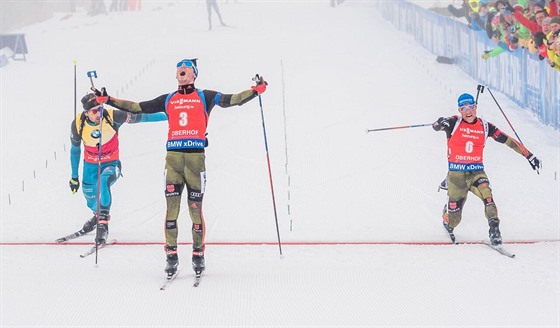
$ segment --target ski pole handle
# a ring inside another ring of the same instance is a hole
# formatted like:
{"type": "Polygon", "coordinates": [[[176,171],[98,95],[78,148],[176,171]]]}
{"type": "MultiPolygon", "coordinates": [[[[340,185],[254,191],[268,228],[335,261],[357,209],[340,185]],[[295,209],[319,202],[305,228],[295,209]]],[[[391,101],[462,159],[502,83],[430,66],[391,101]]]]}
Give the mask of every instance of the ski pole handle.
{"type": "Polygon", "coordinates": [[[477,93],[475,103],[478,104],[478,102],[479,94],[484,92],[484,89],[485,87],[486,86],[478,84],[480,85],[477,85],[477,93]]]}
{"type": "Polygon", "coordinates": [[[433,124],[429,123],[426,123],[428,124],[407,125],[407,126],[388,127],[384,128],[372,129],[368,129],[367,128],[366,133],[379,131],[390,130],[399,129],[412,128],[421,127],[430,126],[433,124]]]}
{"type": "Polygon", "coordinates": [[[88,71],[87,74],[88,78],[89,77],[91,84],[92,88],[96,88],[94,87],[93,78],[97,78],[97,75],[95,70],[91,71],[88,71]]]}

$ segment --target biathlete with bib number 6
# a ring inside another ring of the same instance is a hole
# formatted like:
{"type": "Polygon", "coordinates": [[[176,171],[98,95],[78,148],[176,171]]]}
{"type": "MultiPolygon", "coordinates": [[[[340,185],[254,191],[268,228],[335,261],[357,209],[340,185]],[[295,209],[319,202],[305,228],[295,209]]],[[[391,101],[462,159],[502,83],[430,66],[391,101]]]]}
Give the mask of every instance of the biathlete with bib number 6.
{"type": "Polygon", "coordinates": [[[167,150],[165,169],[165,193],[167,208],[165,221],[166,253],[167,264],[165,270],[169,279],[176,273],[178,265],[177,242],[178,233],[177,220],[180,209],[181,198],[186,185],[187,195],[187,202],[192,225],[193,248],[192,253],[192,266],[197,276],[205,270],[205,224],[202,211],[202,203],[206,184],[205,147],[207,146],[206,131],[210,114],[214,106],[226,107],[243,105],[265,91],[267,83],[261,77],[255,86],[236,94],[225,94],[217,91],[195,88],[194,83],[198,75],[197,59],[185,59],[178,62],[176,66],[176,78],[178,82],[178,90],[160,96],[149,101],[135,102],[109,97],[108,104],[119,109],[135,113],[148,113],[165,112],[168,117],[168,127],[167,150]]]}
{"type": "Polygon", "coordinates": [[[492,246],[502,245],[502,239],[499,227],[500,222],[490,186],[489,180],[484,170],[483,155],[486,139],[490,137],[499,143],[503,143],[528,159],[532,168],[538,171],[541,167],[541,162],[523,144],[499,130],[495,125],[476,116],[477,105],[473,96],[469,94],[461,94],[458,99],[458,110],[460,114],[450,117],[440,117],[432,126],[435,131],[445,131],[447,137],[448,159],[448,173],[447,177],[448,183],[448,202],[444,208],[443,219],[443,225],[449,234],[453,242],[455,241],[454,230],[462,220],[462,210],[469,190],[482,200],[485,206],[485,214],[489,227],[489,239],[492,246]]]}

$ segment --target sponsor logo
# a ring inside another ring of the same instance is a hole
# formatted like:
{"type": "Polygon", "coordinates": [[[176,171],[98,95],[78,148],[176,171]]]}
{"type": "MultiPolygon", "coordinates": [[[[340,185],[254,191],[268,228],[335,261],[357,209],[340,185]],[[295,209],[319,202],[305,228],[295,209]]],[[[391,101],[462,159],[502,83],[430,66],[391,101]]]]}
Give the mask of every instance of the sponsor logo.
{"type": "Polygon", "coordinates": [[[173,149],[196,148],[204,148],[205,146],[205,141],[203,140],[189,139],[183,140],[169,140],[167,143],[167,148],[168,150],[173,149]]]}
{"type": "Polygon", "coordinates": [[[171,193],[175,191],[175,185],[171,184],[169,185],[167,185],[166,188],[167,192],[171,193]]]}
{"type": "Polygon", "coordinates": [[[463,139],[464,138],[477,140],[481,138],[480,137],[476,135],[462,134],[463,139]]]}
{"type": "Polygon", "coordinates": [[[477,156],[461,155],[456,155],[455,158],[455,160],[462,161],[472,161],[477,162],[481,161],[481,156],[477,156]]]}
{"type": "Polygon", "coordinates": [[[176,131],[172,131],[171,134],[173,136],[194,136],[198,135],[199,131],[200,130],[178,130],[176,131]]]}
{"type": "Polygon", "coordinates": [[[483,130],[473,129],[462,127],[459,130],[462,132],[469,134],[473,133],[476,134],[484,134],[484,132],[483,130]]]}
{"type": "Polygon", "coordinates": [[[190,198],[200,198],[202,197],[202,193],[200,192],[190,192],[189,195],[190,198]]]}
{"type": "Polygon", "coordinates": [[[188,103],[199,103],[201,102],[200,99],[184,99],[182,98],[178,100],[171,101],[169,102],[173,105],[182,105],[188,103]]]}
{"type": "Polygon", "coordinates": [[[450,162],[449,165],[449,170],[452,171],[475,171],[484,170],[484,165],[481,163],[466,164],[454,163],[450,162]]]}

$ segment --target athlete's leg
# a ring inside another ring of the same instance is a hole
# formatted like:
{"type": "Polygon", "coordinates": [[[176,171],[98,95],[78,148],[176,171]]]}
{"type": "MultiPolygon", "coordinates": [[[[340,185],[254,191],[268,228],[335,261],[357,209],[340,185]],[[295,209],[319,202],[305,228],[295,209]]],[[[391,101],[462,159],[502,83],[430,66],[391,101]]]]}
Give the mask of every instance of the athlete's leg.
{"type": "Polygon", "coordinates": [[[480,171],[475,175],[473,176],[473,180],[472,184],[471,191],[480,198],[483,202],[485,206],[485,215],[487,220],[494,219],[498,219],[498,211],[493,199],[492,191],[490,187],[488,177],[484,171],[480,171]]]}
{"type": "Polygon", "coordinates": [[[97,182],[98,166],[99,165],[87,162],[84,162],[82,176],[82,191],[87,203],[88,208],[93,212],[97,212],[97,182]]]}
{"type": "Polygon", "coordinates": [[[188,190],[187,201],[189,212],[192,223],[193,251],[193,255],[197,255],[200,256],[204,254],[205,244],[205,223],[202,211],[202,204],[206,181],[205,158],[205,153],[193,153],[188,154],[184,169],[184,175],[186,178],[187,192],[188,190]]]}
{"type": "Polygon", "coordinates": [[[165,226],[166,248],[167,255],[176,254],[178,231],[177,220],[180,209],[181,197],[184,186],[184,180],[182,172],[184,165],[184,161],[185,153],[175,152],[167,152],[165,170],[165,184],[166,182],[165,192],[167,207],[165,226]]]}
{"type": "Polygon", "coordinates": [[[463,206],[466,200],[469,189],[467,182],[467,172],[449,171],[448,174],[448,200],[447,209],[448,213],[449,227],[454,228],[460,224],[462,217],[462,212],[463,206]]]}
{"type": "Polygon", "coordinates": [[[121,175],[121,166],[120,161],[116,161],[108,163],[102,165],[102,169],[100,181],[100,205],[100,212],[105,214],[109,214],[112,201],[111,186],[118,180],[121,175]]]}

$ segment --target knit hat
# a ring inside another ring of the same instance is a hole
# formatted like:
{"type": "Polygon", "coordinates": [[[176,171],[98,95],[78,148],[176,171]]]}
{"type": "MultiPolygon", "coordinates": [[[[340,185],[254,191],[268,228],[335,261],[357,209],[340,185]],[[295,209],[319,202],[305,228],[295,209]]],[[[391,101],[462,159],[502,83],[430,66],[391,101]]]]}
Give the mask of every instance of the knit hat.
{"type": "Polygon", "coordinates": [[[556,17],[552,17],[550,22],[551,24],[555,23],[560,25],[560,16],[554,16],[556,17]]]}
{"type": "Polygon", "coordinates": [[[545,4],[544,1],[538,0],[540,1],[536,1],[535,0],[534,5],[539,7],[541,8],[545,8],[545,4]]]}
{"type": "Polygon", "coordinates": [[[193,58],[195,59],[184,59],[178,62],[176,66],[178,68],[182,66],[190,67],[193,69],[195,77],[198,77],[197,58],[193,58]]]}
{"type": "Polygon", "coordinates": [[[89,93],[85,95],[81,100],[84,110],[87,111],[96,106],[100,105],[96,100],[96,98],[94,94],[93,93],[89,93]]]}
{"type": "Polygon", "coordinates": [[[474,97],[472,95],[465,93],[458,97],[458,107],[461,107],[467,105],[474,105],[475,103],[474,97]]]}

